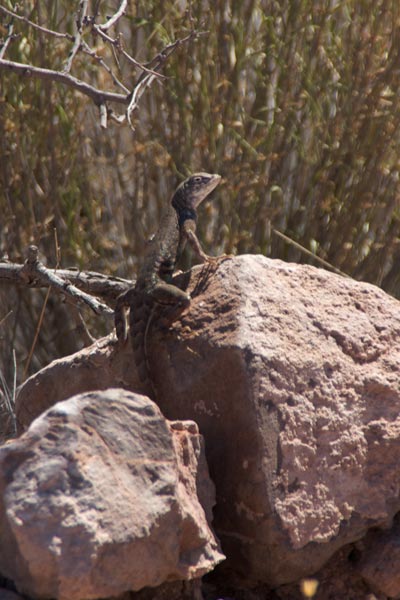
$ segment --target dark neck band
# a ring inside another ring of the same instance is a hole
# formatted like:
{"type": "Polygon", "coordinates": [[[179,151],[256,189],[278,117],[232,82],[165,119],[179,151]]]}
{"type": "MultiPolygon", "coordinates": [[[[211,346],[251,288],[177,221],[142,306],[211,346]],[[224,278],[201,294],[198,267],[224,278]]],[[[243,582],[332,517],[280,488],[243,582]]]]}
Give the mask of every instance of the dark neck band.
{"type": "Polygon", "coordinates": [[[197,219],[197,214],[195,209],[193,208],[186,207],[180,210],[177,210],[179,226],[181,227],[186,220],[192,220],[196,221],[197,219]]]}

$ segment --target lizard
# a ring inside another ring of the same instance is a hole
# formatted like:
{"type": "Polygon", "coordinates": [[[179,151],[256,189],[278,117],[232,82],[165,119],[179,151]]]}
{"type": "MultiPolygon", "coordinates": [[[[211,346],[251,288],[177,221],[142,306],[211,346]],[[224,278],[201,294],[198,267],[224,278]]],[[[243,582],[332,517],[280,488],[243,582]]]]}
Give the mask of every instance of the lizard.
{"type": "Polygon", "coordinates": [[[148,243],[143,263],[134,286],[118,297],[115,309],[115,327],[118,341],[122,344],[127,338],[126,313],[129,307],[129,335],[140,380],[155,393],[151,381],[146,344],[149,333],[155,321],[165,327],[172,325],[190,306],[190,295],[173,284],[172,278],[176,264],[187,242],[190,244],[195,253],[202,262],[214,263],[227,255],[212,257],[205,254],[196,233],[197,207],[217,186],[221,180],[221,175],[200,172],[190,176],[177,187],[161,219],[158,230],[148,243]]]}

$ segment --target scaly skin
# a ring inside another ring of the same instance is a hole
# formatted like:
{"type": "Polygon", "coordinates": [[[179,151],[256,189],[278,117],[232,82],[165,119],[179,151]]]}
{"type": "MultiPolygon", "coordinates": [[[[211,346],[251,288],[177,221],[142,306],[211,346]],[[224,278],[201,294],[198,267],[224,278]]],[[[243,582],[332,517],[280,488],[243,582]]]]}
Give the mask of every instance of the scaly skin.
{"type": "Polygon", "coordinates": [[[220,184],[221,176],[214,174],[198,173],[191,176],[179,185],[172,197],[169,205],[161,220],[158,230],[147,246],[144,262],[137,279],[136,285],[118,298],[115,313],[115,324],[118,341],[126,340],[126,325],[125,312],[129,307],[129,334],[140,379],[147,387],[152,388],[149,372],[146,341],[153,324],[158,321],[164,326],[170,326],[190,306],[190,295],[171,283],[174,270],[178,259],[188,241],[198,257],[204,262],[216,262],[220,257],[211,257],[205,254],[196,235],[197,206],[220,184]]]}

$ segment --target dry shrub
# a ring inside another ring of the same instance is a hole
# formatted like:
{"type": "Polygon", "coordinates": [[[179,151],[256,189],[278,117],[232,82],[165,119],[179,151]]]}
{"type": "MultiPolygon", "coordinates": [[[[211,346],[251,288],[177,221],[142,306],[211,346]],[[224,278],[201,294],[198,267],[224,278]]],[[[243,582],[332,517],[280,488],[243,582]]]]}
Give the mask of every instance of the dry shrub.
{"type": "MultiPolygon", "coordinates": [[[[390,0],[220,0],[191,3],[182,2],[137,0],[118,26],[131,53],[140,60],[149,60],[170,41],[187,33],[193,24],[210,32],[176,51],[164,69],[168,78],[145,93],[135,118],[136,131],[111,125],[106,132],[99,128],[97,111],[86,98],[58,85],[20,78],[0,71],[0,165],[1,251],[20,261],[27,243],[37,243],[50,264],[55,264],[54,232],[56,228],[64,263],[133,277],[146,240],[155,229],[161,212],[177,182],[188,173],[201,169],[221,173],[225,179],[211,202],[201,208],[200,233],[209,252],[261,253],[291,261],[316,262],[274,232],[281,232],[351,276],[376,283],[394,295],[400,295],[397,267],[399,260],[399,176],[398,155],[400,110],[399,97],[400,8],[390,0]]],[[[56,41],[18,22],[19,37],[12,45],[8,58],[54,68],[61,67],[69,47],[65,41],[56,41]]],[[[7,350],[16,345],[20,361],[27,352],[41,302],[8,289],[3,295],[5,305],[19,306],[13,325],[5,337],[7,350]]],[[[67,346],[59,328],[66,325],[65,310],[60,309],[56,318],[48,317],[33,368],[74,348],[73,327],[67,346]]],[[[30,18],[59,30],[72,32],[74,16],[65,0],[30,3],[30,18]]],[[[86,57],[78,58],[72,72],[112,89],[110,80],[86,57]]],[[[121,61],[119,76],[129,82],[140,74],[121,61]]],[[[100,40],[92,40],[100,54],[112,64],[113,59],[100,40]]]]}

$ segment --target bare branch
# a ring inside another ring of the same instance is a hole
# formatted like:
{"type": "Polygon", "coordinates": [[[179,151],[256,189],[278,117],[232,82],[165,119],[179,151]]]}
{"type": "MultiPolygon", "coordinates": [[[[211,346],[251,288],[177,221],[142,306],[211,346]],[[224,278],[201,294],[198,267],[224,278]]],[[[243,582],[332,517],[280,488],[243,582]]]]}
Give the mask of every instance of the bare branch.
{"type": "Polygon", "coordinates": [[[8,9],[0,5],[0,10],[16,19],[24,22],[30,26],[44,33],[60,38],[64,38],[73,41],[74,37],[67,33],[62,33],[46,28],[35,23],[31,21],[26,17],[8,9]]]}
{"type": "Polygon", "coordinates": [[[51,289],[50,286],[47,290],[40,314],[35,331],[34,339],[33,340],[29,352],[25,365],[23,373],[23,380],[25,380],[27,375],[28,371],[33,355],[42,325],[44,318],[45,311],[48,301],[50,294],[51,289]]]}
{"type": "Polygon", "coordinates": [[[161,78],[166,78],[161,74],[156,72],[142,64],[137,61],[124,50],[121,44],[120,38],[114,39],[105,33],[99,26],[93,25],[93,31],[96,33],[115,48],[132,64],[136,67],[147,73],[150,73],[161,78]]]}
{"type": "Polygon", "coordinates": [[[198,31],[193,29],[187,36],[176,40],[167,46],[160,52],[146,65],[139,63],[123,48],[123,39],[121,34],[114,38],[110,36],[107,32],[125,13],[128,4],[127,0],[121,0],[118,10],[102,25],[96,25],[95,20],[99,4],[95,5],[95,16],[87,16],[88,0],[80,0],[79,11],[76,20],[77,32],[75,36],[50,30],[33,22],[28,18],[2,6],[0,10],[11,17],[17,19],[42,32],[72,41],[73,45],[63,70],[59,71],[16,62],[4,59],[5,52],[11,39],[11,32],[0,50],[0,68],[8,69],[24,77],[31,77],[58,82],[73,88],[91,98],[100,109],[100,124],[102,128],[107,128],[107,117],[122,123],[126,118],[122,115],[116,115],[106,104],[113,102],[127,106],[126,116],[132,129],[132,113],[137,109],[142,95],[155,79],[165,79],[160,71],[169,57],[177,48],[191,40],[207,33],[198,31]],[[116,76],[108,64],[86,42],[83,37],[85,27],[98,36],[111,46],[118,67],[118,54],[122,56],[131,64],[142,71],[132,91],[127,88],[116,76]],[[124,94],[101,90],[70,74],[74,58],[80,51],[90,55],[108,74],[116,85],[122,89],[124,94]]]}
{"type": "Polygon", "coordinates": [[[144,66],[149,67],[150,65],[152,69],[156,71],[160,68],[174,51],[183,44],[188,42],[191,40],[204,35],[208,35],[209,31],[204,31],[192,30],[188,35],[183,38],[179,38],[167,46],[159,53],[148,63],[144,66]]]}
{"type": "MultiPolygon", "coordinates": [[[[122,48],[120,39],[113,39],[104,32],[110,27],[105,27],[109,21],[103,25],[102,26],[96,25],[92,22],[91,24],[93,32],[99,34],[103,39],[111,44],[115,48],[116,46],[126,59],[132,64],[138,68],[146,72],[155,73],[155,72],[143,65],[132,57],[122,48]]],[[[52,35],[59,38],[63,38],[73,42],[75,41],[75,37],[67,33],[61,33],[44,27],[28,19],[28,18],[6,8],[0,5],[0,9],[8,15],[26,23],[28,25],[46,34],[52,35]]],[[[162,78],[162,74],[157,74],[162,78]]]]}
{"type": "Polygon", "coordinates": [[[122,1],[119,8],[115,14],[104,24],[100,26],[101,31],[105,31],[107,30],[115,24],[124,14],[126,10],[127,6],[127,0],[122,0],[122,1]]]}
{"type": "Polygon", "coordinates": [[[87,9],[88,5],[88,0],[81,0],[80,3],[76,21],[77,29],[77,33],[75,37],[74,43],[65,66],[63,70],[64,73],[69,73],[71,69],[73,61],[80,48],[82,38],[83,24],[86,18],[87,9]]]}
{"type": "Polygon", "coordinates": [[[53,271],[46,268],[38,259],[38,250],[36,246],[30,246],[28,250],[28,257],[23,266],[19,271],[19,277],[29,285],[33,282],[42,286],[55,289],[59,293],[66,295],[73,304],[85,304],[93,310],[97,314],[112,315],[113,311],[110,307],[102,303],[92,296],[80,290],[69,282],[63,279],[53,271]]]}
{"type": "Polygon", "coordinates": [[[342,271],[327,261],[326,261],[303,246],[289,237],[273,227],[272,231],[275,235],[279,237],[289,244],[301,251],[305,254],[313,259],[324,267],[338,274],[348,278],[351,276],[342,271]]]}
{"type": "Polygon", "coordinates": [[[107,112],[107,108],[105,104],[101,104],[99,107],[100,113],[100,124],[103,129],[106,129],[107,127],[107,116],[108,118],[107,112]]]}
{"type": "Polygon", "coordinates": [[[97,55],[95,51],[90,48],[86,42],[82,40],[80,49],[85,53],[89,55],[105,69],[113,80],[115,84],[119,86],[126,94],[130,94],[130,90],[126,87],[124,85],[115,75],[112,70],[104,61],[101,57],[97,55]]]}
{"type": "Polygon", "coordinates": [[[41,79],[57,81],[75,89],[88,96],[98,105],[107,101],[114,102],[121,104],[129,104],[129,95],[124,95],[106,91],[99,90],[89,84],[78,79],[67,73],[52,70],[6,60],[0,60],[0,68],[5,68],[25,77],[33,77],[41,79]]]}
{"type": "Polygon", "coordinates": [[[131,121],[131,116],[133,112],[138,106],[139,101],[144,92],[147,87],[149,87],[154,80],[155,76],[148,74],[135,86],[132,96],[131,100],[129,104],[126,112],[128,121],[132,129],[135,130],[131,121]]]}
{"type": "MultiPolygon", "coordinates": [[[[104,275],[100,273],[88,271],[81,271],[77,269],[46,269],[49,274],[56,274],[65,283],[70,283],[89,294],[97,296],[101,298],[106,302],[112,304],[120,294],[133,285],[133,281],[104,275]]],[[[0,281],[29,286],[30,287],[48,287],[48,283],[42,279],[37,277],[34,272],[30,274],[25,264],[23,265],[7,262],[0,262],[0,281]]]]}
{"type": "Polygon", "coordinates": [[[0,47],[0,59],[2,59],[6,51],[8,46],[10,43],[16,36],[13,35],[13,24],[12,22],[7,26],[8,30],[8,34],[4,42],[0,47]]]}
{"type": "Polygon", "coordinates": [[[91,334],[88,329],[81,313],[76,306],[71,306],[71,312],[76,328],[76,333],[82,337],[85,344],[89,345],[95,342],[95,338],[91,334]]]}
{"type": "Polygon", "coordinates": [[[101,0],[95,0],[93,3],[92,12],[93,10],[93,20],[95,21],[98,15],[101,2],[101,0]]]}
{"type": "Polygon", "coordinates": [[[127,110],[127,119],[132,129],[134,129],[132,124],[131,117],[134,110],[138,107],[139,101],[145,90],[151,85],[158,74],[156,70],[160,69],[172,53],[181,45],[200,35],[205,34],[209,32],[200,32],[193,30],[184,38],[178,39],[164,48],[161,52],[154,57],[150,63],[153,67],[152,73],[143,73],[133,91],[127,110]]]}
{"type": "Polygon", "coordinates": [[[108,108],[107,111],[108,118],[109,118],[119,124],[122,124],[126,119],[126,115],[124,114],[117,115],[112,109],[108,108]]]}

